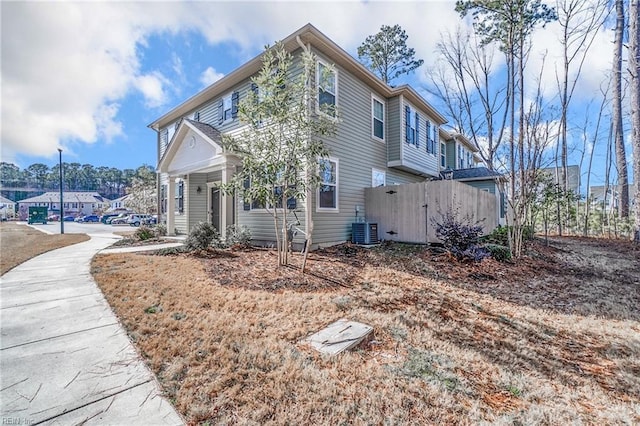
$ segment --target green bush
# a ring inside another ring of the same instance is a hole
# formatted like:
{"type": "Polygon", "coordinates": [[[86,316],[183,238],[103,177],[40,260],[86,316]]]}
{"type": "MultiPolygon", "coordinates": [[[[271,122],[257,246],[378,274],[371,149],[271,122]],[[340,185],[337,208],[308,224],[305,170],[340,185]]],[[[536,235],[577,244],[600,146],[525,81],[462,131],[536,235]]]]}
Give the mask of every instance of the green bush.
{"type": "Polygon", "coordinates": [[[210,247],[214,242],[220,238],[218,231],[210,224],[206,222],[200,222],[193,226],[186,240],[184,245],[187,251],[204,250],[210,247]]]}
{"type": "Polygon", "coordinates": [[[485,246],[488,250],[493,258],[498,261],[503,262],[511,260],[511,253],[509,247],[507,246],[496,244],[486,244],[485,246]]]}
{"type": "MultiPolygon", "coordinates": [[[[513,227],[509,226],[498,226],[489,234],[483,237],[482,236],[482,241],[488,243],[504,246],[509,246],[509,241],[508,236],[509,230],[513,227]]],[[[534,232],[532,226],[523,226],[523,241],[532,240],[534,236],[534,232]]]]}
{"type": "Polygon", "coordinates": [[[154,230],[150,228],[147,226],[142,225],[135,231],[134,236],[136,240],[141,241],[151,239],[156,237],[154,230]]]}

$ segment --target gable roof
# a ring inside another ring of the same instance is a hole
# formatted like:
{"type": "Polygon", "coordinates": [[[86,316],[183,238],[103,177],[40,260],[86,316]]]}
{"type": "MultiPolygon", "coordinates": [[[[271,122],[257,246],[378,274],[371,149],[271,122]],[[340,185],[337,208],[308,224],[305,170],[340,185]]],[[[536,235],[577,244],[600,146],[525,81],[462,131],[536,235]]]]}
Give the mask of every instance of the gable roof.
{"type": "Polygon", "coordinates": [[[208,124],[193,120],[187,118],[186,121],[193,125],[197,129],[214,142],[221,146],[222,146],[222,140],[221,133],[214,127],[208,124]]]}
{"type": "MultiPolygon", "coordinates": [[[[102,203],[109,202],[111,201],[103,197],[98,192],[65,191],[63,194],[63,201],[66,202],[95,203],[102,203]]],[[[60,201],[60,192],[46,192],[42,194],[34,197],[21,200],[19,203],[56,203],[60,201]]]]}
{"type": "Polygon", "coordinates": [[[14,204],[15,202],[11,200],[0,195],[0,203],[5,204],[14,204]]]}
{"type": "Polygon", "coordinates": [[[158,163],[157,170],[161,172],[180,171],[179,175],[184,173],[184,168],[188,165],[190,169],[196,168],[203,169],[213,166],[221,162],[223,158],[233,156],[224,152],[221,133],[211,125],[185,118],[180,120],[177,128],[166,150],[158,163]],[[185,139],[190,133],[194,141],[190,141],[187,149],[185,143],[185,139]],[[197,143],[196,139],[199,139],[202,143],[197,143]],[[175,167],[171,171],[170,167],[175,167]]]}
{"type": "MultiPolygon", "coordinates": [[[[439,124],[447,123],[447,119],[443,116],[409,85],[402,85],[394,88],[385,83],[378,77],[315,27],[309,23],[282,40],[283,45],[287,51],[292,52],[309,44],[333,61],[373,88],[382,95],[388,98],[402,95],[415,105],[428,112],[439,124]]],[[[157,131],[168,124],[186,115],[200,106],[216,97],[257,73],[262,68],[262,53],[188,99],[148,125],[148,127],[157,131]]]]}

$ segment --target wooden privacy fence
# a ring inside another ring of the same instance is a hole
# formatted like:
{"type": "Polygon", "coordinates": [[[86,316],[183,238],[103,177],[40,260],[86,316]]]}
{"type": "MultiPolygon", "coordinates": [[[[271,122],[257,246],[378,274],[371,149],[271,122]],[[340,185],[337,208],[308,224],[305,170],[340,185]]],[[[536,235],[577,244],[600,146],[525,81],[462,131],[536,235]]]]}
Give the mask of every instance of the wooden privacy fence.
{"type": "Polygon", "coordinates": [[[439,242],[432,222],[432,218],[439,221],[444,213],[457,208],[458,219],[462,220],[468,215],[475,221],[484,219],[481,224],[485,233],[491,232],[498,224],[498,201],[496,195],[475,188],[460,182],[448,180],[442,180],[365,189],[365,206],[367,222],[378,224],[378,233],[379,239],[403,242],[418,243],[426,243],[439,242]]]}

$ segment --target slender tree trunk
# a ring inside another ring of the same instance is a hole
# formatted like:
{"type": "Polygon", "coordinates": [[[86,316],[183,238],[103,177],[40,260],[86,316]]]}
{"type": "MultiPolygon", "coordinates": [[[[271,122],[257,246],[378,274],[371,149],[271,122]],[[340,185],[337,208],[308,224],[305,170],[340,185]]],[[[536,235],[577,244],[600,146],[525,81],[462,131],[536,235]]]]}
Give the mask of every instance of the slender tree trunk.
{"type": "Polygon", "coordinates": [[[615,41],[613,64],[613,82],[614,86],[613,99],[613,119],[617,175],[618,173],[619,203],[618,213],[621,218],[628,218],[629,214],[629,197],[628,178],[622,116],[622,58],[623,36],[625,22],[623,0],[615,0],[616,16],[615,41]]]}
{"type": "Polygon", "coordinates": [[[635,220],[634,235],[634,241],[640,245],[640,21],[640,0],[630,0],[629,19],[629,70],[630,78],[632,135],[633,157],[633,173],[635,185],[634,197],[635,205],[634,216],[635,220]]]}

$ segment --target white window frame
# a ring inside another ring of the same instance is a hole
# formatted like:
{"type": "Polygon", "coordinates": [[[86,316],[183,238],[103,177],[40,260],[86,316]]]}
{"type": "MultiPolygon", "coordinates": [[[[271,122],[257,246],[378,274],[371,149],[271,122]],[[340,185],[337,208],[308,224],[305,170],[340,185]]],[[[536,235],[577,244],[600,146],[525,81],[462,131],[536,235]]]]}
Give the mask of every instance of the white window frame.
{"type": "Polygon", "coordinates": [[[232,97],[233,93],[232,92],[222,97],[222,101],[223,107],[222,109],[223,123],[226,123],[232,121],[233,119],[232,113],[233,107],[232,97]],[[227,118],[226,112],[229,111],[229,118],[227,118]],[[227,109],[227,105],[228,103],[228,107],[227,109]]]}
{"type": "Polygon", "coordinates": [[[320,189],[323,184],[326,185],[321,179],[316,190],[316,212],[331,212],[335,213],[339,212],[339,159],[332,157],[327,157],[325,158],[318,158],[318,163],[323,160],[335,163],[335,184],[328,183],[335,186],[335,199],[336,207],[320,207],[320,189]]]}
{"type": "Polygon", "coordinates": [[[381,169],[373,168],[372,169],[372,186],[373,188],[381,186],[386,186],[386,171],[381,169]],[[376,185],[376,174],[380,174],[383,176],[383,180],[382,185],[376,185]]]}
{"type": "Polygon", "coordinates": [[[440,156],[440,164],[442,168],[446,168],[446,163],[447,165],[446,158],[446,147],[445,143],[439,142],[440,156]]]}
{"type": "MultiPolygon", "coordinates": [[[[419,116],[418,110],[410,105],[408,105],[409,109],[409,126],[411,133],[411,140],[407,143],[410,145],[419,146],[419,140],[418,142],[419,133],[418,129],[419,123],[416,122],[419,120],[415,119],[419,116]]],[[[405,125],[405,133],[406,131],[406,123],[405,125]]],[[[405,142],[406,140],[406,133],[405,135],[405,142]]],[[[405,115],[405,121],[406,119],[406,113],[405,115]]]]}
{"type": "Polygon", "coordinates": [[[371,134],[373,139],[380,141],[384,143],[385,141],[385,130],[386,102],[377,96],[372,93],[371,110],[371,134]],[[375,115],[375,102],[381,103],[382,107],[382,120],[379,120],[375,115]],[[376,120],[382,121],[382,138],[378,137],[375,133],[375,124],[376,120]]]}
{"type": "Polygon", "coordinates": [[[320,90],[321,86],[320,81],[321,77],[320,66],[330,69],[333,74],[334,78],[334,92],[326,91],[334,96],[334,106],[337,110],[338,104],[338,71],[335,66],[331,66],[326,62],[320,59],[317,59],[316,68],[316,85],[317,89],[316,98],[316,111],[325,115],[332,118],[337,119],[337,117],[327,114],[321,110],[320,99],[320,90]]]}

